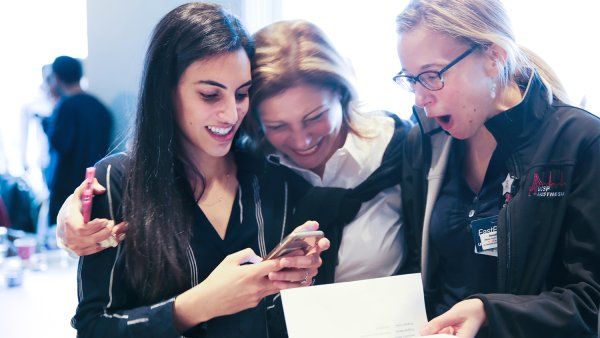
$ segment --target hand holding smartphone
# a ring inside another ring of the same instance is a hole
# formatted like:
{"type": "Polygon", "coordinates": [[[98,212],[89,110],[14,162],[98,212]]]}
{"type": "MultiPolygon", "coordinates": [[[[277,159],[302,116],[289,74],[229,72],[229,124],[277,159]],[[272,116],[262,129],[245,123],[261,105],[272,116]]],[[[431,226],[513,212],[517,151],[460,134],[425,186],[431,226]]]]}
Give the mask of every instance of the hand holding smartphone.
{"type": "Polygon", "coordinates": [[[284,238],[264,259],[265,260],[278,258],[297,250],[301,250],[307,252],[312,248],[316,247],[319,240],[324,237],[324,233],[321,231],[297,231],[291,233],[284,238]]]}
{"type": "Polygon", "coordinates": [[[81,196],[82,207],[82,211],[83,219],[84,223],[88,223],[90,220],[93,195],[93,183],[95,176],[95,168],[93,167],[86,168],[85,187],[81,196]]]}

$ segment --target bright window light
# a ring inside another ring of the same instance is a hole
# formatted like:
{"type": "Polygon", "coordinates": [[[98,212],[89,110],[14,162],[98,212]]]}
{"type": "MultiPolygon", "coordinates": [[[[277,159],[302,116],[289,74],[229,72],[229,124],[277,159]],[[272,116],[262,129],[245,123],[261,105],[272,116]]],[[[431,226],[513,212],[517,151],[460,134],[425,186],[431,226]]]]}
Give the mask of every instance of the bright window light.
{"type": "MultiPolygon", "coordinates": [[[[52,62],[57,55],[68,55],[82,59],[87,57],[87,24],[86,1],[80,0],[61,0],[39,1],[8,1],[0,3],[0,31],[2,35],[2,53],[0,53],[0,73],[4,79],[0,82],[0,91],[2,95],[0,102],[0,172],[7,171],[14,175],[21,175],[23,168],[23,158],[21,154],[22,134],[22,117],[24,109],[34,107],[44,114],[50,107],[45,106],[43,94],[40,88],[42,81],[42,66],[52,62]]],[[[30,154],[38,151],[30,148],[30,154]]]]}
{"type": "MultiPolygon", "coordinates": [[[[353,64],[358,80],[358,89],[366,111],[380,109],[390,110],[405,118],[410,115],[413,97],[396,86],[391,79],[401,68],[396,53],[395,17],[408,4],[407,0],[384,0],[368,2],[361,1],[283,0],[281,4],[282,19],[305,19],[318,25],[324,30],[336,47],[353,64]]],[[[600,92],[597,84],[600,78],[600,68],[596,66],[599,48],[592,35],[594,31],[599,31],[600,22],[596,18],[600,5],[597,1],[573,0],[568,2],[556,1],[543,2],[528,0],[505,0],[504,3],[509,15],[512,19],[517,42],[536,52],[555,70],[565,85],[573,105],[585,105],[585,108],[597,114],[600,112],[600,92]]]]}

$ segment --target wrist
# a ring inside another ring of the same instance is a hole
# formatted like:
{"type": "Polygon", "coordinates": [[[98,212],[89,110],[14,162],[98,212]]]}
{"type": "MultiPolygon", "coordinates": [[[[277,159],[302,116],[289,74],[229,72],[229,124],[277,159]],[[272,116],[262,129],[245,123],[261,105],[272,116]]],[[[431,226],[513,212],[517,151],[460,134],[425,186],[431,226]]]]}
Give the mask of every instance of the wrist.
{"type": "Polygon", "coordinates": [[[481,323],[482,326],[487,324],[487,314],[485,308],[485,304],[482,299],[478,298],[479,297],[474,297],[469,300],[475,304],[476,304],[476,309],[475,314],[478,319],[481,323]]]}
{"type": "Polygon", "coordinates": [[[208,293],[205,286],[201,283],[193,288],[188,290],[176,297],[173,305],[174,321],[175,327],[179,332],[183,332],[201,323],[206,322],[217,316],[213,308],[213,303],[209,300],[208,293]]]}

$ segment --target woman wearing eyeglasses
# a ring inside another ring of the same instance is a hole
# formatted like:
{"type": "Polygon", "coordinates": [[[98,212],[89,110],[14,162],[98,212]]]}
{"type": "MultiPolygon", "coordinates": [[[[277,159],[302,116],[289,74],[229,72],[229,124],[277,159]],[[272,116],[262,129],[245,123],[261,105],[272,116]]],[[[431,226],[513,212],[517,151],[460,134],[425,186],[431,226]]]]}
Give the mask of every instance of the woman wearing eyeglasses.
{"type": "Polygon", "coordinates": [[[434,318],[422,330],[422,334],[449,333],[464,337],[489,335],[495,337],[592,337],[596,335],[600,282],[600,120],[586,111],[568,105],[565,92],[551,69],[531,52],[517,45],[502,4],[497,0],[413,0],[397,19],[399,36],[398,53],[403,68],[394,80],[415,94],[415,116],[420,123],[408,136],[405,152],[402,193],[407,229],[414,229],[411,258],[420,256],[429,317],[434,318]]]}

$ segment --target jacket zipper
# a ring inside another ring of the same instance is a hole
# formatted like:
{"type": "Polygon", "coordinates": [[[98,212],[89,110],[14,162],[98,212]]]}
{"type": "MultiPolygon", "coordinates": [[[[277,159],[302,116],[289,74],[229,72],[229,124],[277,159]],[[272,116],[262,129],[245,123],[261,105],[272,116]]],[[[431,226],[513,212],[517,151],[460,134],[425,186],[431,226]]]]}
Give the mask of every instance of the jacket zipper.
{"type": "MultiPolygon", "coordinates": [[[[506,203],[506,216],[505,220],[506,232],[506,273],[505,277],[504,284],[505,291],[509,292],[510,284],[511,258],[511,230],[511,224],[510,203],[506,203]]],[[[511,175],[514,180],[513,182],[513,186],[517,185],[517,190],[513,192],[511,186],[511,194],[513,194],[513,198],[518,191],[518,187],[520,178],[520,173],[518,165],[514,155],[511,155],[510,157],[515,175],[511,175]]]]}
{"type": "Polygon", "coordinates": [[[510,278],[511,258],[511,235],[510,212],[510,203],[506,205],[506,215],[505,219],[506,235],[506,271],[504,283],[504,291],[508,291],[509,289],[510,278]]]}

